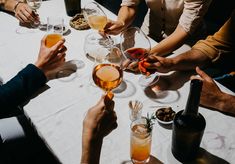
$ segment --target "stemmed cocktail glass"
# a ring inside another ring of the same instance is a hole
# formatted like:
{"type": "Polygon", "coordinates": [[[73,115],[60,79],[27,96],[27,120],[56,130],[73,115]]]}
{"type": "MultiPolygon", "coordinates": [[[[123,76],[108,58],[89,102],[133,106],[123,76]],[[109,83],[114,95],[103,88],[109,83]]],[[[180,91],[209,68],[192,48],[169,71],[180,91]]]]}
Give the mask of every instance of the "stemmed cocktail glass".
{"type": "Polygon", "coordinates": [[[122,61],[122,55],[117,47],[112,47],[109,54],[105,56],[97,58],[96,59],[95,65],[93,69],[92,76],[94,83],[99,87],[104,90],[107,95],[111,95],[110,94],[112,90],[113,89],[117,87],[121,84],[123,78],[122,61]]]}
{"type": "MultiPolygon", "coordinates": [[[[145,74],[141,68],[140,62],[146,57],[148,56],[151,49],[151,46],[150,41],[146,35],[137,27],[130,27],[121,33],[121,37],[120,46],[121,50],[128,60],[130,60],[130,62],[136,62],[139,64],[137,65],[140,72],[145,74]]],[[[139,80],[139,84],[144,87],[145,87],[149,86],[153,84],[158,80],[159,76],[156,74],[149,74],[147,75],[141,76],[139,80]]]]}
{"type": "Polygon", "coordinates": [[[88,23],[92,29],[97,30],[103,30],[107,23],[107,17],[103,10],[101,8],[98,3],[94,2],[92,2],[87,4],[86,4],[83,11],[85,17],[88,22],[88,23]]]}
{"type": "MultiPolygon", "coordinates": [[[[88,23],[91,28],[98,31],[103,31],[103,30],[106,25],[108,20],[106,15],[102,9],[99,5],[98,3],[94,2],[90,2],[84,6],[84,8],[83,12],[84,16],[88,23]]],[[[110,36],[104,35],[102,35],[104,39],[102,40],[104,41],[100,43],[103,44],[110,44],[110,41],[113,45],[113,41],[110,36]],[[107,39],[108,38],[110,39],[107,39]]]]}

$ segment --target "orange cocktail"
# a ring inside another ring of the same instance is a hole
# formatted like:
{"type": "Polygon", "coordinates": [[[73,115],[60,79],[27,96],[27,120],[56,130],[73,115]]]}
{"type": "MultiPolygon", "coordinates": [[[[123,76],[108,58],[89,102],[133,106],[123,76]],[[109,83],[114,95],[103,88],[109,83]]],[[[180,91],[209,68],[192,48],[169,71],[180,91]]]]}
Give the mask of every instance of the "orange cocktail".
{"type": "Polygon", "coordinates": [[[48,48],[49,46],[49,48],[56,44],[58,41],[62,39],[62,35],[61,34],[51,33],[53,34],[49,34],[47,35],[45,43],[48,48]]]}
{"type": "Polygon", "coordinates": [[[146,119],[142,118],[132,122],[131,127],[131,132],[130,149],[130,153],[132,162],[136,164],[142,163],[146,163],[149,161],[151,148],[151,132],[149,132],[146,126],[146,119]]]}

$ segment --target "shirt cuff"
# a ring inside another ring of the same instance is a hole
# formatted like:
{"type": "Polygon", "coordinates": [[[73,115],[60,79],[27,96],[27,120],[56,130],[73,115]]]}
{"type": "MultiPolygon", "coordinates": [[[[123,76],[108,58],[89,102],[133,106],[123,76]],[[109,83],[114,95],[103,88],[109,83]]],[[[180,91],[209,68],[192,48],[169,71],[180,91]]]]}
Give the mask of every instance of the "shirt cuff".
{"type": "Polygon", "coordinates": [[[138,5],[140,2],[140,0],[122,0],[121,6],[138,6],[138,5]]]}

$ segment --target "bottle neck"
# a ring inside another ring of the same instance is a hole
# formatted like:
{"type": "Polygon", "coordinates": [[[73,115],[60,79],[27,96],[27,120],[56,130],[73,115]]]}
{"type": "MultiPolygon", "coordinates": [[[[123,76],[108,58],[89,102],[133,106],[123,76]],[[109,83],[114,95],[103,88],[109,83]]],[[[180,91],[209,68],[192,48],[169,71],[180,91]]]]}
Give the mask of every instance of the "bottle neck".
{"type": "Polygon", "coordinates": [[[183,115],[197,115],[198,113],[198,108],[200,101],[200,96],[202,87],[202,83],[203,84],[201,80],[195,79],[191,81],[190,86],[190,90],[187,102],[186,107],[182,114],[183,115]]]}

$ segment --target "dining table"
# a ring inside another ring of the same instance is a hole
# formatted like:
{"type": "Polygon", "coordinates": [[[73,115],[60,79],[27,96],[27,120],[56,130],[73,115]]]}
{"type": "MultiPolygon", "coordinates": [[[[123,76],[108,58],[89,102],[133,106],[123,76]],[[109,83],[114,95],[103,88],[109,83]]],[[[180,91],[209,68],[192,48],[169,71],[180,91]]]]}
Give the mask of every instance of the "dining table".
{"type": "MultiPolygon", "coordinates": [[[[83,62],[75,69],[63,76],[57,76],[57,71],[41,90],[37,92],[23,107],[23,111],[31,123],[37,133],[60,163],[65,164],[76,164],[80,163],[82,148],[82,137],[83,121],[89,108],[95,105],[104,93],[100,88],[94,86],[92,82],[92,69],[95,63],[85,55],[84,49],[86,36],[90,33],[98,31],[92,29],[78,30],[71,27],[69,23],[71,19],[66,13],[65,5],[63,0],[50,0],[42,2],[41,6],[38,10],[41,22],[46,22],[47,17],[63,17],[66,30],[63,37],[66,39],[65,46],[67,47],[66,58],[66,64],[63,68],[70,67],[73,62],[78,60],[83,62]]],[[[138,85],[138,79],[142,75],[124,71],[123,81],[118,89],[114,90],[114,97],[115,105],[114,109],[117,115],[117,121],[118,127],[104,138],[100,159],[100,164],[124,164],[131,163],[130,156],[130,133],[129,102],[133,100],[137,100],[143,103],[142,115],[154,114],[158,108],[169,106],[176,112],[185,108],[189,92],[190,84],[190,76],[194,73],[193,71],[181,72],[174,71],[167,73],[159,73],[160,78],[158,82],[164,86],[164,90],[157,91],[138,85]]],[[[46,31],[35,29],[30,32],[20,33],[15,32],[20,28],[19,22],[14,16],[0,10],[0,79],[2,83],[7,82],[29,63],[34,63],[37,58],[42,37],[46,35],[46,31]]],[[[196,163],[235,163],[235,121],[234,117],[200,106],[199,111],[204,117],[206,121],[206,126],[200,147],[200,156],[198,156],[196,163]]],[[[164,126],[156,121],[153,127],[150,163],[155,164],[161,163],[176,164],[180,162],[175,159],[171,152],[172,126],[164,126]]],[[[109,19],[115,20],[118,17],[113,13],[101,5],[102,8],[109,19]]],[[[189,45],[183,45],[170,56],[179,54],[190,49],[189,45]]],[[[217,83],[221,90],[230,94],[235,95],[235,94],[225,87],[217,83]]],[[[116,44],[120,41],[120,35],[112,36],[116,44]]],[[[91,0],[81,0],[82,7],[91,0]]],[[[152,46],[158,43],[150,38],[152,46]]]]}

